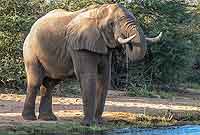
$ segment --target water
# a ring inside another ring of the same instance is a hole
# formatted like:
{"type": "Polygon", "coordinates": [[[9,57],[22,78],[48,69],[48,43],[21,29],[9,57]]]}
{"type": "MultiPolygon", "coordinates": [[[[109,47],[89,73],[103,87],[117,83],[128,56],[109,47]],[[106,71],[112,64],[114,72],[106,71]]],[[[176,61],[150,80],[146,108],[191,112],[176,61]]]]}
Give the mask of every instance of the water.
{"type": "Polygon", "coordinates": [[[144,128],[146,129],[138,128],[132,128],[120,129],[116,129],[108,132],[102,135],[200,135],[200,125],[187,125],[185,126],[174,127],[162,128],[144,128]]]}
{"type": "Polygon", "coordinates": [[[39,133],[34,134],[34,135],[38,134],[36,135],[200,135],[200,125],[188,125],[184,126],[169,127],[157,128],[132,128],[116,129],[108,131],[101,132],[95,133],[87,133],[89,132],[81,133],[77,132],[59,133],[53,133],[37,134],[39,133]]]}

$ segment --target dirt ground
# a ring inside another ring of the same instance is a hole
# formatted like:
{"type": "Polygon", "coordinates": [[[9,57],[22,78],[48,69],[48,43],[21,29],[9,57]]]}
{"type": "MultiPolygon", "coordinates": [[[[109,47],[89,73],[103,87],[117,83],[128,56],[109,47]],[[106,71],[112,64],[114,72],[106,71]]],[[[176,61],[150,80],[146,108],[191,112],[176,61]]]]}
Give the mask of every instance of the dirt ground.
{"type": "MultiPolygon", "coordinates": [[[[183,114],[200,114],[200,99],[198,94],[194,94],[189,96],[177,96],[176,98],[168,99],[151,98],[135,97],[127,97],[124,92],[110,91],[106,103],[105,111],[103,115],[105,120],[117,120],[115,119],[121,120],[130,121],[130,119],[135,119],[135,115],[145,115],[165,117],[175,117],[178,113],[179,117],[183,114]]],[[[24,121],[21,116],[22,109],[24,103],[25,95],[7,94],[0,94],[0,125],[16,123],[40,123],[45,121],[24,121]]],[[[80,121],[83,115],[82,112],[82,102],[81,98],[54,97],[53,98],[53,108],[54,112],[58,117],[60,121],[80,121]]],[[[38,113],[38,108],[40,97],[38,96],[36,101],[37,105],[36,110],[38,113]]]]}

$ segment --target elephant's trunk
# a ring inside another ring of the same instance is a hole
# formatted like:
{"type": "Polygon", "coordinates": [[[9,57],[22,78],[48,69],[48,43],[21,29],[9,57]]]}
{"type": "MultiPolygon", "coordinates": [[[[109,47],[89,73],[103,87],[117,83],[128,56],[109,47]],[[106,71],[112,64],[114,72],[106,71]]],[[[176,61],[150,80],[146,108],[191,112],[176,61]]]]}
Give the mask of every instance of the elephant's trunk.
{"type": "Polygon", "coordinates": [[[132,46],[131,44],[130,44],[126,46],[126,53],[127,53],[130,60],[133,61],[138,61],[143,59],[145,55],[146,51],[146,47],[144,46],[140,46],[139,44],[137,45],[132,46]]]}
{"type": "Polygon", "coordinates": [[[143,31],[140,27],[136,27],[138,28],[129,33],[132,35],[134,33],[137,35],[131,40],[132,41],[128,43],[126,47],[126,53],[127,53],[130,60],[133,61],[138,61],[144,58],[146,51],[147,47],[146,46],[146,41],[143,31]]]}

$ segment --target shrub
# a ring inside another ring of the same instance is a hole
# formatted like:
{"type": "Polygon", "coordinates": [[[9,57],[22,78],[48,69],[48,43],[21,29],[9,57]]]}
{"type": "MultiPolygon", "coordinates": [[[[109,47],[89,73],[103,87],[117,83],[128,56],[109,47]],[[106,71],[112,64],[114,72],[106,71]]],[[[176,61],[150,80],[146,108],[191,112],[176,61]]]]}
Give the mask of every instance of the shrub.
{"type": "MultiPolygon", "coordinates": [[[[191,67],[192,67],[194,56],[199,56],[200,32],[199,22],[200,20],[199,13],[200,15],[200,5],[194,6],[190,6],[178,0],[165,1],[155,0],[145,0],[143,4],[139,0],[128,3],[123,0],[118,0],[118,2],[122,4],[132,11],[137,18],[140,24],[144,30],[146,35],[151,36],[157,35],[161,30],[164,34],[161,42],[154,45],[149,46],[149,55],[151,60],[147,60],[143,63],[129,63],[129,72],[128,70],[129,78],[129,88],[130,92],[134,88],[146,90],[152,88],[152,84],[180,84],[184,82],[196,82],[200,80],[199,76],[195,74],[191,67]]],[[[0,4],[0,79],[0,85],[8,87],[24,87],[25,74],[22,56],[22,48],[24,40],[32,25],[37,19],[45,14],[49,11],[56,8],[61,8],[72,11],[77,10],[92,4],[110,3],[110,0],[99,0],[95,1],[91,0],[80,0],[76,1],[68,0],[23,0],[2,0],[0,4]]],[[[126,72],[125,55],[123,54],[116,59],[113,64],[114,65],[113,74],[120,70],[121,74],[113,77],[113,84],[121,84],[116,82],[123,81],[123,85],[126,86],[124,74],[126,72]],[[125,64],[120,65],[123,61],[125,64]]],[[[123,53],[122,51],[118,53],[123,53]]]]}

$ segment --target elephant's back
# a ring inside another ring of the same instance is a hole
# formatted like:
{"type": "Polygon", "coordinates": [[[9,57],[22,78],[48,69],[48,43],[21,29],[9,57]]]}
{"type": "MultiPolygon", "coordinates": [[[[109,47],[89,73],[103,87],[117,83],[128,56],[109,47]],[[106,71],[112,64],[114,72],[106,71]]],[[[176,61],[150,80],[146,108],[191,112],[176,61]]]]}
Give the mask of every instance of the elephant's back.
{"type": "Polygon", "coordinates": [[[52,17],[54,16],[59,17],[68,16],[73,14],[73,12],[67,11],[63,9],[55,9],[47,13],[44,17],[52,17]]]}
{"type": "Polygon", "coordinates": [[[30,32],[27,37],[24,43],[23,49],[23,53],[25,61],[34,61],[34,59],[36,59],[40,61],[44,68],[49,74],[49,76],[53,77],[54,78],[58,78],[67,74],[69,69],[66,69],[66,65],[69,65],[70,68],[72,64],[69,64],[70,58],[69,54],[65,45],[65,28],[68,23],[71,19],[70,16],[67,16],[68,13],[63,10],[58,9],[60,10],[54,10],[37,20],[32,27],[30,32]],[[56,73],[56,69],[60,71],[56,73]]]}
{"type": "Polygon", "coordinates": [[[72,19],[71,15],[72,13],[73,12],[68,12],[62,9],[57,9],[48,13],[44,16],[38,19],[33,25],[31,29],[29,34],[30,36],[30,40],[37,40],[38,44],[33,45],[36,47],[40,47],[48,49],[49,48],[54,48],[55,46],[58,47],[63,45],[65,39],[66,27],[68,24],[72,19]]]}
{"type": "MultiPolygon", "coordinates": [[[[48,13],[44,16],[38,19],[33,25],[30,32],[32,33],[37,32],[37,33],[40,32],[54,28],[64,27],[65,26],[72,20],[73,16],[72,17],[73,12],[68,12],[62,9],[57,9],[53,10],[48,13]]],[[[53,29],[55,30],[57,29],[53,29]]],[[[53,31],[55,32],[57,31],[53,31]]]]}

